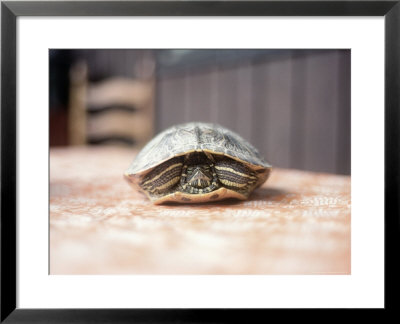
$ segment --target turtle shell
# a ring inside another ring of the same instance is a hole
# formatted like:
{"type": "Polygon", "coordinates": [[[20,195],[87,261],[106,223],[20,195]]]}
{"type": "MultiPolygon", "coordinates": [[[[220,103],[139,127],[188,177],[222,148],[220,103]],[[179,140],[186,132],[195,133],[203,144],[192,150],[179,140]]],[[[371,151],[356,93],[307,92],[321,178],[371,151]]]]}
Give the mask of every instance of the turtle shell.
{"type": "Polygon", "coordinates": [[[252,169],[269,168],[272,166],[262,158],[257,149],[237,134],[217,124],[196,122],[192,122],[173,126],[160,133],[151,140],[139,153],[126,172],[130,175],[143,173],[168,160],[174,157],[184,155],[190,152],[201,151],[224,155],[249,165],[252,169]]]}
{"type": "Polygon", "coordinates": [[[174,126],[165,130],[152,139],[139,153],[128,169],[125,173],[125,179],[135,188],[145,193],[153,202],[157,204],[165,202],[204,202],[228,198],[247,199],[250,192],[241,193],[222,187],[214,191],[206,193],[190,194],[178,191],[155,197],[151,195],[145,190],[141,186],[143,179],[160,165],[169,160],[195,152],[203,152],[206,154],[217,155],[235,160],[243,164],[248,168],[255,172],[257,179],[254,185],[254,188],[259,186],[266,181],[269,176],[271,165],[262,158],[257,149],[237,134],[219,125],[215,124],[196,122],[192,122],[174,126]]]}

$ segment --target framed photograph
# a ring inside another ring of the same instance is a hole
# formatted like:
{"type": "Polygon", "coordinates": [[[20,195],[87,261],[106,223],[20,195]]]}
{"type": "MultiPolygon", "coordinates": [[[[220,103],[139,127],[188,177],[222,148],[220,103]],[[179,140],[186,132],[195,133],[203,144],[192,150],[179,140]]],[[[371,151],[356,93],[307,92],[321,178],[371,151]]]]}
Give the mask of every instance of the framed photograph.
{"type": "Polygon", "coordinates": [[[28,2],[6,1],[2,2],[1,126],[2,188],[1,207],[1,320],[7,323],[32,322],[226,322],[263,314],[272,309],[395,309],[392,296],[399,284],[392,263],[399,246],[398,169],[399,161],[400,1],[157,1],[91,2],[69,1],[28,2]]]}

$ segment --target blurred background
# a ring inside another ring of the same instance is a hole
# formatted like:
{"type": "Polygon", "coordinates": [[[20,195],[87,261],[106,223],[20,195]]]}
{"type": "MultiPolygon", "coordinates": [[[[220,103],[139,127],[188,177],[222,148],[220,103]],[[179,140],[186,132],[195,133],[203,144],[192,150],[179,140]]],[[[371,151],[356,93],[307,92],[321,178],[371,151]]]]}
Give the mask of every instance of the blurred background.
{"type": "Polygon", "coordinates": [[[121,145],[139,149],[157,133],[174,124],[191,121],[216,122],[238,133],[259,149],[262,155],[275,167],[350,175],[350,116],[350,50],[209,50],[197,49],[129,50],[122,49],[68,50],[58,49],[49,51],[50,69],[49,99],[50,107],[50,146],[97,145],[121,145]]]}

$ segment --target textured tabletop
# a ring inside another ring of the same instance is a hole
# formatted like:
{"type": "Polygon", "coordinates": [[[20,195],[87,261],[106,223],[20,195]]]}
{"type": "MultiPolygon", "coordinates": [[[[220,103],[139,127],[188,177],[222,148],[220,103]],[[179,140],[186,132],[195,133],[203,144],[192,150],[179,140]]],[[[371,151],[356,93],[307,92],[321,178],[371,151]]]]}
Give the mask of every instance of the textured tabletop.
{"type": "Polygon", "coordinates": [[[133,190],[124,180],[122,175],[137,153],[131,149],[112,147],[75,147],[50,149],[50,274],[350,274],[351,216],[350,177],[285,169],[273,168],[270,179],[253,193],[247,201],[228,201],[194,205],[178,205],[154,206],[141,194],[133,190]]]}

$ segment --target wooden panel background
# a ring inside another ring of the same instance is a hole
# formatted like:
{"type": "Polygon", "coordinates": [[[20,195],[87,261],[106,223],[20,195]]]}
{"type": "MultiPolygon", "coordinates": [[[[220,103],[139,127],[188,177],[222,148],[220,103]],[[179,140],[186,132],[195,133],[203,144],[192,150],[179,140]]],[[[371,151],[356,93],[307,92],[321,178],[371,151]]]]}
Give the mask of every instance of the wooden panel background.
{"type": "Polygon", "coordinates": [[[140,50],[113,49],[109,50],[73,50],[75,60],[82,59],[88,61],[89,79],[95,82],[111,76],[130,77],[136,79],[145,79],[153,74],[157,78],[155,101],[155,133],[177,123],[192,121],[217,122],[237,132],[256,146],[271,164],[278,167],[350,175],[351,110],[350,105],[350,50],[242,50],[238,49],[226,50],[140,50]]]}
{"type": "Polygon", "coordinates": [[[156,129],[160,131],[174,124],[189,121],[199,121],[216,122],[236,131],[256,146],[261,152],[274,166],[340,174],[350,174],[350,50],[282,50],[275,53],[268,49],[264,54],[226,62],[214,59],[200,65],[188,64],[170,68],[165,73],[158,73],[156,101],[156,129]]]}

